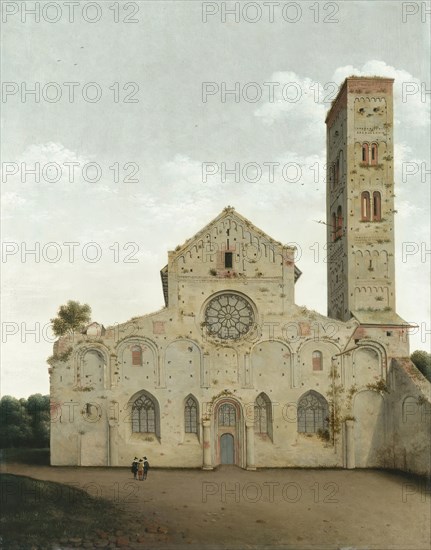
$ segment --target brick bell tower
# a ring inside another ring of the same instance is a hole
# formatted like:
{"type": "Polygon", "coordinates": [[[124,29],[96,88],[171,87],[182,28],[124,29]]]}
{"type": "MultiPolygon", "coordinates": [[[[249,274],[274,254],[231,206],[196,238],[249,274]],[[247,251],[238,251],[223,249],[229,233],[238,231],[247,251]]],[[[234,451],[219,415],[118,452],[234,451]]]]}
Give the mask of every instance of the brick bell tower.
{"type": "Polygon", "coordinates": [[[328,316],[345,321],[353,316],[381,323],[395,321],[398,317],[395,311],[394,228],[393,121],[393,79],[377,77],[349,77],[344,82],[327,115],[327,235],[328,251],[328,316]]]}

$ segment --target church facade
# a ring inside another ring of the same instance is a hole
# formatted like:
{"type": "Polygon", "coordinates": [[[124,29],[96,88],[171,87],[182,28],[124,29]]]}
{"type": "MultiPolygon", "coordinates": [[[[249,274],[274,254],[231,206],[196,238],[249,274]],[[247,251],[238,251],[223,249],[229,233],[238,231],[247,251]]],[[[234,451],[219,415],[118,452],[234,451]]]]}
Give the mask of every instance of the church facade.
{"type": "Polygon", "coordinates": [[[394,236],[393,116],[391,79],[351,77],[345,81],[327,116],[328,317],[295,304],[295,283],[302,274],[294,262],[295,250],[271,238],[229,206],[199,232],[167,255],[168,263],[161,271],[165,308],[107,329],[94,322],[81,333],[65,336],[56,341],[49,371],[52,403],[51,458],[52,465],[129,466],[133,457],[146,455],[154,466],[212,469],[223,463],[253,470],[260,467],[391,467],[425,473],[429,470],[429,384],[408,360],[408,326],[395,312],[394,236]]]}

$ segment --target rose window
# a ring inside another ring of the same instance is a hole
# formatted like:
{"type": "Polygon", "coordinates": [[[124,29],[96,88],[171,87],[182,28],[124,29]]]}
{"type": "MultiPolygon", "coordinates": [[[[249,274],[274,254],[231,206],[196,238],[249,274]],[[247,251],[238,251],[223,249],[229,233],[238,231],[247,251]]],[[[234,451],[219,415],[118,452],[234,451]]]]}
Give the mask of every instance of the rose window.
{"type": "Polygon", "coordinates": [[[211,299],[206,309],[205,318],[207,328],[210,335],[223,339],[237,339],[249,332],[254,322],[254,316],[252,306],[245,298],[235,294],[226,293],[217,296],[211,299]]]}

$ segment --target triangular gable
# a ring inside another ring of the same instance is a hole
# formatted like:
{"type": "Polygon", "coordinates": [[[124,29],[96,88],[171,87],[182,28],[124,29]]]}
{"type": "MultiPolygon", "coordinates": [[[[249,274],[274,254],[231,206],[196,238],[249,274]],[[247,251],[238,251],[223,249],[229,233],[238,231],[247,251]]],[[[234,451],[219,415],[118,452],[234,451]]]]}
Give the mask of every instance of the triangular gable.
{"type": "Polygon", "coordinates": [[[179,254],[184,253],[193,242],[202,238],[206,233],[210,232],[213,227],[225,219],[230,218],[238,223],[246,226],[248,231],[255,234],[261,238],[267,240],[269,244],[275,244],[273,245],[294,249],[294,247],[285,246],[280,242],[271,237],[253,224],[251,221],[237,212],[234,207],[228,206],[216,217],[200,230],[195,235],[188,239],[181,245],[177,246],[174,252],[179,254]]]}
{"type": "MultiPolygon", "coordinates": [[[[198,259],[201,255],[200,251],[205,248],[206,243],[216,244],[217,248],[220,244],[219,252],[208,252],[212,256],[217,258],[213,266],[213,270],[220,269],[220,262],[230,235],[220,235],[220,226],[225,225],[227,234],[228,225],[232,229],[231,238],[234,233],[241,239],[247,241],[252,245],[260,242],[259,246],[263,245],[266,254],[274,259],[277,254],[284,255],[286,250],[292,251],[292,258],[294,254],[295,247],[283,245],[282,243],[274,239],[257,227],[249,220],[240,214],[232,207],[228,206],[217,216],[196,233],[182,244],[177,246],[174,251],[169,251],[169,263],[160,272],[163,288],[165,303],[168,306],[169,267],[172,262],[183,261],[186,256],[192,257],[193,253],[198,259]]],[[[294,283],[300,277],[301,271],[294,265],[294,283]]],[[[235,245],[236,237],[228,245],[231,250],[235,245]]],[[[190,270],[183,267],[185,274],[190,270]]]]}

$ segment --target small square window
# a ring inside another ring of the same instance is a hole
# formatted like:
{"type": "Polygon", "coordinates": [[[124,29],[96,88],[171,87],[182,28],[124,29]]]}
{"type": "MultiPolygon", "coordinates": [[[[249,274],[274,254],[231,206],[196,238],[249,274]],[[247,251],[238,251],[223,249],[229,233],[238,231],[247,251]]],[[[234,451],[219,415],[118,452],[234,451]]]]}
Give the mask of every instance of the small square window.
{"type": "Polygon", "coordinates": [[[233,266],[233,256],[232,252],[226,252],[225,255],[225,268],[232,268],[233,266]]]}

